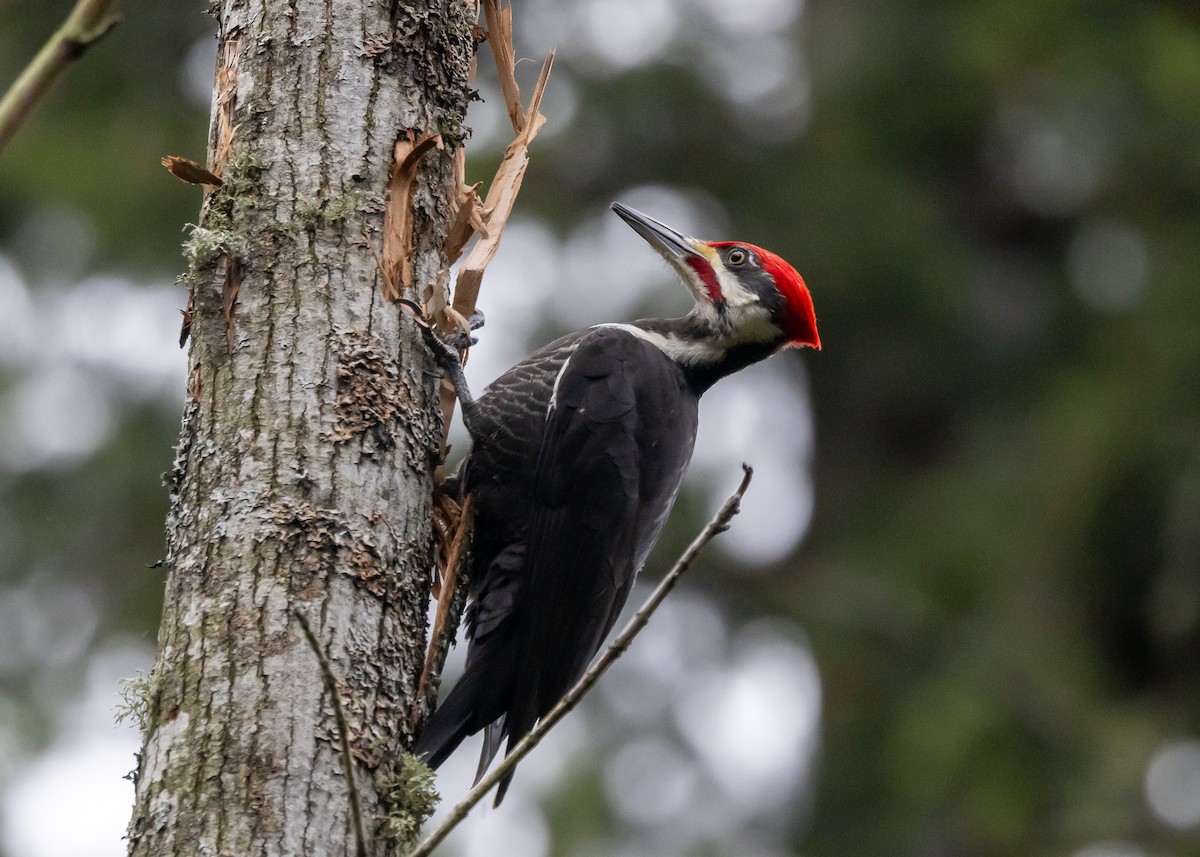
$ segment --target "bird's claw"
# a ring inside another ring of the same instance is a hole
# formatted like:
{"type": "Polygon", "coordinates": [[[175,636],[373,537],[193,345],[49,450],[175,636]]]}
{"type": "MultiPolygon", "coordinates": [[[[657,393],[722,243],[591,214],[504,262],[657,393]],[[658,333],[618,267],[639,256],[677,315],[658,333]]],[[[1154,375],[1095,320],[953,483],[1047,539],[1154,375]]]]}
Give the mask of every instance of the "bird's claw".
{"type": "Polygon", "coordinates": [[[481,329],[485,323],[485,317],[483,311],[476,308],[466,320],[468,328],[467,330],[457,330],[444,336],[444,341],[451,346],[462,351],[466,350],[478,343],[478,336],[472,336],[471,332],[481,329]]]}
{"type": "Polygon", "coordinates": [[[442,339],[447,345],[459,351],[467,350],[472,346],[478,344],[478,337],[472,336],[468,333],[460,330],[457,330],[446,335],[442,339]]]}
{"type": "MultiPolygon", "coordinates": [[[[468,331],[456,331],[444,337],[438,334],[432,321],[424,315],[422,307],[411,300],[401,299],[400,303],[410,311],[421,332],[423,338],[442,374],[452,385],[463,411],[464,418],[467,422],[468,432],[471,428],[468,411],[474,403],[468,387],[460,354],[477,341],[468,331]]],[[[482,326],[483,320],[482,312],[474,312],[468,322],[468,326],[472,330],[482,326]]]]}
{"type": "Polygon", "coordinates": [[[454,335],[444,338],[438,335],[433,325],[421,325],[421,332],[427,346],[433,354],[440,367],[448,374],[453,374],[454,369],[461,371],[460,347],[454,340],[454,335]]]}

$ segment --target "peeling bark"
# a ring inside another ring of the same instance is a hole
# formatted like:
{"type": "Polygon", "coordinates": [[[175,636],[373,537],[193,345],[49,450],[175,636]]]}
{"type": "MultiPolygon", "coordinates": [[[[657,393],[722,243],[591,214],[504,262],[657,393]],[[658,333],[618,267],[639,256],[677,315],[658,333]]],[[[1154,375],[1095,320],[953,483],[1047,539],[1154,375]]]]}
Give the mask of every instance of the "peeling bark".
{"type": "Polygon", "coordinates": [[[186,249],[191,289],[189,383],[167,523],[169,575],[128,843],[131,855],[318,855],[355,853],[346,779],[339,757],[332,705],[293,609],[307,616],[339,681],[370,853],[388,853],[416,829],[429,801],[421,772],[402,756],[423,659],[432,550],[430,496],[441,436],[436,376],[413,322],[389,301],[370,245],[380,246],[395,142],[439,134],[445,147],[424,153],[412,189],[410,271],[418,295],[447,265],[442,247],[455,210],[454,153],[463,141],[475,8],[466,0],[227,2],[218,4],[221,46],[207,164],[225,183],[210,193],[186,249]]]}

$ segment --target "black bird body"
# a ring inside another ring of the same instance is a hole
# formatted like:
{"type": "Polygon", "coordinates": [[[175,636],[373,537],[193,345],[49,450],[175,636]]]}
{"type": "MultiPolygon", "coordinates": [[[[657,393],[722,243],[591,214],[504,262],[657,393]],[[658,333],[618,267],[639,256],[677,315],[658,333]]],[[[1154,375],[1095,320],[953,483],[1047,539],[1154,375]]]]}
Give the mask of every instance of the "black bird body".
{"type": "MultiPolygon", "coordinates": [[[[510,749],[582,674],[614,624],[677,496],[695,442],[699,396],[716,380],[789,344],[781,298],[775,326],[751,325],[753,336],[723,323],[719,307],[704,311],[698,294],[698,309],[685,318],[600,325],[570,334],[543,347],[496,379],[478,399],[471,400],[459,371],[456,381],[472,446],[458,474],[459,490],[474,497],[475,531],[466,626],[469,644],[465,674],[428,721],[415,750],[436,768],[467,735],[486,729],[479,770],[481,776],[507,735],[510,749]]],[[[682,242],[694,242],[633,211],[617,208],[629,222],[682,242]]],[[[766,253],[749,245],[737,245],[740,251],[766,253]]],[[[814,324],[807,344],[817,344],[814,324]]],[[[692,291],[705,287],[698,274],[692,291]]],[[[771,294],[779,294],[771,276],[771,294]]]]}

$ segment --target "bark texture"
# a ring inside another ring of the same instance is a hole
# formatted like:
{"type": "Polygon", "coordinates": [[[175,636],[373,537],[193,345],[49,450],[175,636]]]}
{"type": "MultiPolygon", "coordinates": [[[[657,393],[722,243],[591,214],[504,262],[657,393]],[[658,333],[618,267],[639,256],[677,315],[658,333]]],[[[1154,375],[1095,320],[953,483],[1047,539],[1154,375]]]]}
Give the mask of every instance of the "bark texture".
{"type": "Polygon", "coordinates": [[[371,853],[390,853],[419,824],[420,768],[399,763],[423,658],[432,548],[429,495],[440,439],[437,380],[413,322],[386,300],[372,246],[379,248],[395,141],[439,132],[446,146],[423,157],[413,198],[411,268],[416,289],[437,280],[445,264],[441,243],[453,212],[453,152],[463,138],[475,4],[461,0],[289,0],[228,1],[218,4],[220,43],[208,163],[226,182],[208,197],[186,249],[193,299],[185,320],[191,335],[189,387],[167,521],[169,575],[129,835],[131,855],[326,855],[356,851],[330,696],[292,610],[304,611],[339,678],[371,853]]]}

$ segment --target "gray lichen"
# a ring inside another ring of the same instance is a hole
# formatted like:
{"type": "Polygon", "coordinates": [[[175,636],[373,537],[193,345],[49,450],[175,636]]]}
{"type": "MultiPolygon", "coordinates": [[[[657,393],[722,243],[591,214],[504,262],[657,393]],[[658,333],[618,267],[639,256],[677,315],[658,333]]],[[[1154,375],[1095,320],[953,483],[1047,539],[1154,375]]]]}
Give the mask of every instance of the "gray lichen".
{"type": "Polygon", "coordinates": [[[153,720],[155,699],[157,692],[157,679],[153,670],[147,673],[139,670],[135,676],[119,680],[120,688],[120,699],[115,708],[115,721],[118,725],[130,721],[136,724],[142,733],[146,734],[152,726],[153,720]]]}
{"type": "Polygon", "coordinates": [[[183,245],[182,252],[188,264],[187,278],[191,279],[199,272],[222,257],[241,258],[248,250],[247,221],[258,209],[258,180],[264,168],[258,157],[248,153],[240,153],[229,160],[226,166],[223,185],[210,196],[201,224],[188,224],[189,234],[183,245]]]}
{"type": "Polygon", "coordinates": [[[376,834],[387,844],[388,852],[399,857],[407,853],[416,845],[422,825],[432,814],[441,799],[434,786],[434,772],[412,753],[401,753],[388,765],[382,765],[375,771],[374,784],[386,813],[376,834]]]}

